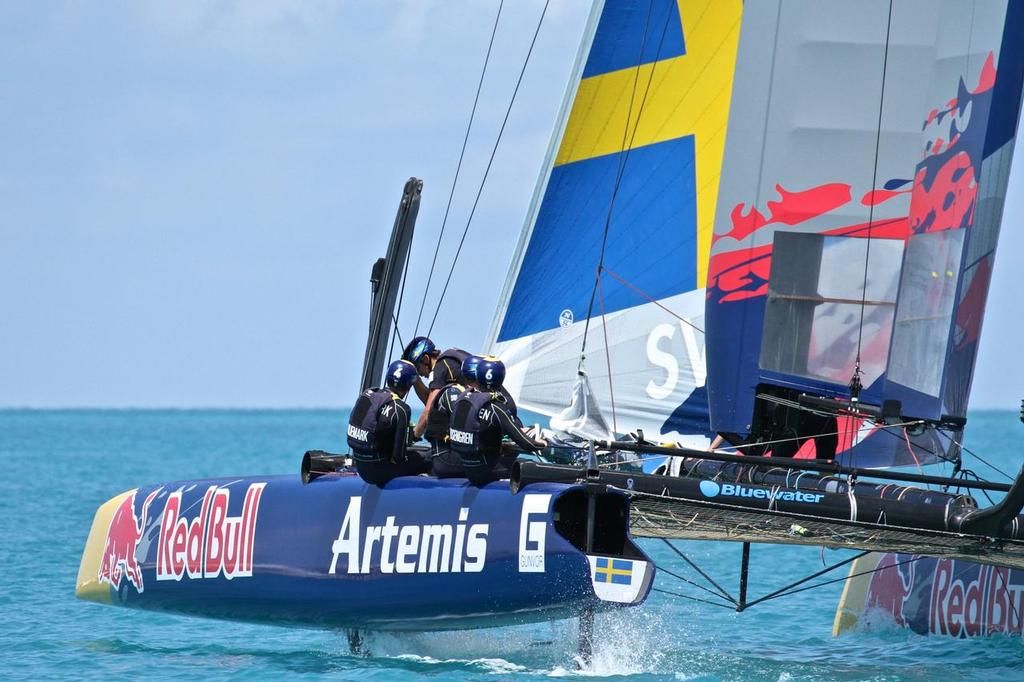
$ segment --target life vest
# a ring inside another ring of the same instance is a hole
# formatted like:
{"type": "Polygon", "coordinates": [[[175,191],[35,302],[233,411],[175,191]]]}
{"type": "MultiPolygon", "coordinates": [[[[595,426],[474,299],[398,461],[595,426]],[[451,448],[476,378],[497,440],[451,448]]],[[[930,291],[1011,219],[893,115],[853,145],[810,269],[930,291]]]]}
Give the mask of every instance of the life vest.
{"type": "Polygon", "coordinates": [[[455,348],[449,348],[439,355],[434,367],[443,362],[449,369],[446,385],[455,384],[465,384],[464,379],[461,373],[462,362],[471,355],[466,351],[455,348]]]}
{"type": "Polygon", "coordinates": [[[399,400],[398,396],[387,389],[372,388],[363,392],[357,400],[351,413],[347,431],[347,440],[355,460],[369,463],[386,461],[390,456],[384,456],[380,451],[380,446],[391,447],[388,438],[380,439],[387,434],[378,434],[380,412],[386,405],[399,400]]]}
{"type": "Polygon", "coordinates": [[[463,385],[456,383],[448,385],[437,394],[428,416],[424,434],[427,440],[437,443],[444,443],[448,440],[450,420],[452,413],[452,407],[458,398],[467,388],[463,385]]]}
{"type": "Polygon", "coordinates": [[[449,430],[449,442],[452,450],[460,455],[465,466],[483,466],[499,452],[501,440],[501,431],[493,427],[488,410],[493,410],[492,404],[495,400],[495,394],[473,390],[467,390],[461,394],[454,404],[449,430]]]}

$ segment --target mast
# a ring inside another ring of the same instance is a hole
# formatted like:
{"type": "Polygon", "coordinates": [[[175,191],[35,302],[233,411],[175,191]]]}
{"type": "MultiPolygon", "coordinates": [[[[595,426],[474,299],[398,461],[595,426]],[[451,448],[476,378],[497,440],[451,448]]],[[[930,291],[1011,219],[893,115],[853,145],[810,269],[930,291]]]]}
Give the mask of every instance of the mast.
{"type": "Polygon", "coordinates": [[[377,260],[374,264],[371,273],[371,310],[367,343],[360,387],[360,391],[379,385],[388,356],[388,346],[394,323],[394,310],[405,266],[412,240],[423,184],[422,180],[414,177],[406,181],[394,224],[386,256],[377,260]]]}

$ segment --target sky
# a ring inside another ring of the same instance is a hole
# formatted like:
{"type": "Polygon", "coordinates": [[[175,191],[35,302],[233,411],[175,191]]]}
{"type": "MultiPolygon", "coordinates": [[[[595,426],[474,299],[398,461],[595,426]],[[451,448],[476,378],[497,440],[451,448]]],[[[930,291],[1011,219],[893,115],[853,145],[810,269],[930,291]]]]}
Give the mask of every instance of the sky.
{"type": "MultiPolygon", "coordinates": [[[[399,329],[406,338],[412,334],[497,5],[493,0],[293,2],[278,0],[71,2],[0,2],[0,407],[328,407],[350,405],[358,386],[368,320],[370,266],[385,251],[403,183],[412,175],[425,185],[399,329]]],[[[437,343],[479,349],[486,335],[556,119],[587,16],[588,0],[553,0],[435,326],[437,343]]],[[[1017,162],[1011,178],[973,392],[972,407],[1015,409],[1024,393],[1024,368],[1012,352],[1024,328],[1017,275],[1024,267],[1024,173],[1017,162]]],[[[439,272],[446,275],[543,4],[540,0],[506,2],[439,260],[439,272]]],[[[441,285],[428,290],[425,318],[432,316],[441,285]]]]}

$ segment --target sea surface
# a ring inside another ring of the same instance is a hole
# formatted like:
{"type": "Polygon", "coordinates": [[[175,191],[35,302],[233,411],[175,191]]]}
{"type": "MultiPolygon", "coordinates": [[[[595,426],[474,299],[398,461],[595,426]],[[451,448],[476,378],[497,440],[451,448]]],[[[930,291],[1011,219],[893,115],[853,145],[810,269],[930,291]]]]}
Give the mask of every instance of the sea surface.
{"type": "MultiPolygon", "coordinates": [[[[644,606],[598,617],[594,664],[587,670],[577,670],[575,622],[440,634],[366,636],[370,656],[352,656],[342,633],[229,623],[107,607],[73,598],[79,559],[96,507],[115,494],[142,484],[189,478],[298,472],[301,454],[309,448],[343,451],[344,411],[48,411],[0,410],[0,679],[203,679],[480,680],[597,677],[636,680],[961,680],[1024,680],[1024,646],[1019,638],[1003,637],[969,640],[924,637],[890,626],[832,638],[831,627],[842,584],[837,583],[763,604],[741,613],[655,592],[644,606]]],[[[814,548],[753,546],[750,598],[764,594],[850,554],[814,548]]],[[[966,446],[1010,474],[1020,468],[1024,428],[1014,412],[972,413],[966,446]]],[[[734,593],[741,550],[738,544],[689,542],[678,545],[734,593]]],[[[663,543],[641,541],[659,566],[692,577],[663,543]]],[[[662,572],[655,587],[691,596],[703,594],[662,572]]],[[[1001,480],[1001,476],[968,454],[964,463],[986,477],[1001,480]]]]}

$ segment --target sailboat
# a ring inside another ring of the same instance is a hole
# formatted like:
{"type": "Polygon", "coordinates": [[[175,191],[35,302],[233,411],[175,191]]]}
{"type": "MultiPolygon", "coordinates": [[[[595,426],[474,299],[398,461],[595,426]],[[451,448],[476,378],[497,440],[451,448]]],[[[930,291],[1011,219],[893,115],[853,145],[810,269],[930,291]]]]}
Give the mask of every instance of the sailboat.
{"type": "MultiPolygon", "coordinates": [[[[571,464],[520,461],[511,478],[478,489],[459,479],[399,478],[380,488],[362,483],[337,455],[308,451],[299,475],[183,481],[143,486],[114,497],[98,509],[80,562],[78,597],[120,606],[264,623],[385,630],[448,630],[567,618],[644,603],[657,570],[633,536],[742,541],[785,543],[913,553],[1024,568],[1024,478],[1010,486],[877,468],[956,459],[1020,105],[1024,60],[1017,42],[1024,11],[1008,3],[824,3],[639,0],[608,0],[594,3],[556,130],[487,343],[510,367],[506,386],[524,407],[551,417],[554,428],[578,437],[571,464]],[[1003,502],[983,509],[955,486],[1007,491],[1003,502]],[[910,483],[942,483],[951,489],[936,491],[869,481],[882,476],[910,483]],[[621,454],[643,455],[646,473],[616,469],[621,454]],[[734,449],[707,451],[716,434],[734,449]]],[[[373,267],[374,294],[363,386],[379,383],[423,184],[415,178],[405,185],[387,255],[373,267]]],[[[857,617],[852,591],[843,612],[857,617]]]]}

